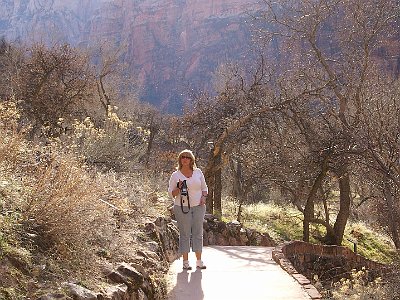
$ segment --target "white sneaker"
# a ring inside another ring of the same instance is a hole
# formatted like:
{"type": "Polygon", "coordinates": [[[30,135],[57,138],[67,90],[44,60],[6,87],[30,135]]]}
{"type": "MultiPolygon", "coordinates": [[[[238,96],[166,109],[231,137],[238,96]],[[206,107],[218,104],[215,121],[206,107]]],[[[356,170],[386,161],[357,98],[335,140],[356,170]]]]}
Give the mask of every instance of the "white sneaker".
{"type": "Polygon", "coordinates": [[[183,261],[183,269],[186,270],[192,270],[192,267],[190,266],[188,261],[183,261]]]}
{"type": "Polygon", "coordinates": [[[196,267],[200,269],[206,269],[206,267],[203,261],[201,260],[197,260],[196,263],[196,267]]]}

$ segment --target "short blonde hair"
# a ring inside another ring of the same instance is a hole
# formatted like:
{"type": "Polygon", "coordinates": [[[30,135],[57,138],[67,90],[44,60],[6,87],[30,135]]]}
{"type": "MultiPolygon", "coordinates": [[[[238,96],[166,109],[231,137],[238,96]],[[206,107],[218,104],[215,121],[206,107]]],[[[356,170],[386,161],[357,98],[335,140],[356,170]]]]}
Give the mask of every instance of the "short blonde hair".
{"type": "Polygon", "coordinates": [[[195,157],[192,151],[187,149],[181,151],[178,156],[178,164],[177,169],[180,170],[181,170],[182,166],[181,159],[182,156],[187,156],[191,158],[190,167],[193,171],[196,168],[195,157]]]}

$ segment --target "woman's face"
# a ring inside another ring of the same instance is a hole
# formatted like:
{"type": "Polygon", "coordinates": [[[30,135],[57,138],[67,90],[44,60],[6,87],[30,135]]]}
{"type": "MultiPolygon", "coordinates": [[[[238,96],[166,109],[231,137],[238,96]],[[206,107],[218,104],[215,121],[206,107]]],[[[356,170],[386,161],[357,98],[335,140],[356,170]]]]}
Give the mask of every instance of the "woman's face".
{"type": "Polygon", "coordinates": [[[189,154],[185,154],[185,153],[181,155],[180,159],[181,161],[181,165],[187,167],[185,166],[190,166],[191,160],[192,160],[190,155],[189,154]]]}

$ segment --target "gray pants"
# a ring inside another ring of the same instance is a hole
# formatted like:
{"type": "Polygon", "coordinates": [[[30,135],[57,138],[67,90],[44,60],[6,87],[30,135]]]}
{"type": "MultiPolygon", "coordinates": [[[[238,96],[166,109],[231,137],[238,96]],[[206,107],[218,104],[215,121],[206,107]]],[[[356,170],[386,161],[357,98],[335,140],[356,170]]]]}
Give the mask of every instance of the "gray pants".
{"type": "MultiPolygon", "coordinates": [[[[186,253],[190,253],[190,241],[192,238],[192,252],[201,252],[203,245],[203,222],[206,210],[206,206],[202,205],[191,207],[189,213],[185,214],[182,211],[180,206],[176,205],[174,207],[174,212],[177,222],[179,230],[179,250],[180,254],[186,253]]],[[[188,207],[184,207],[184,212],[188,211],[188,207]]]]}

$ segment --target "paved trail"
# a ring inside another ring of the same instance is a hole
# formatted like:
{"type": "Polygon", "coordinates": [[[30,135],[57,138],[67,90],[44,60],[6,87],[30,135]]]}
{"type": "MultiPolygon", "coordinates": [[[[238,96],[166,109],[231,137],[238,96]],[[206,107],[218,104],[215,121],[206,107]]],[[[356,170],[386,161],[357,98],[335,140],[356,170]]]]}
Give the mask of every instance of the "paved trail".
{"type": "MultiPolygon", "coordinates": [[[[182,271],[182,260],[175,261],[172,265],[168,276],[169,294],[169,300],[231,300],[235,299],[239,300],[255,300],[259,299],[278,300],[300,300],[311,299],[300,285],[278,265],[272,259],[272,248],[268,247],[234,246],[210,246],[203,249],[203,259],[207,266],[206,270],[194,269],[190,271],[182,271]]],[[[190,253],[191,265],[195,267],[194,253],[190,253]]]]}

